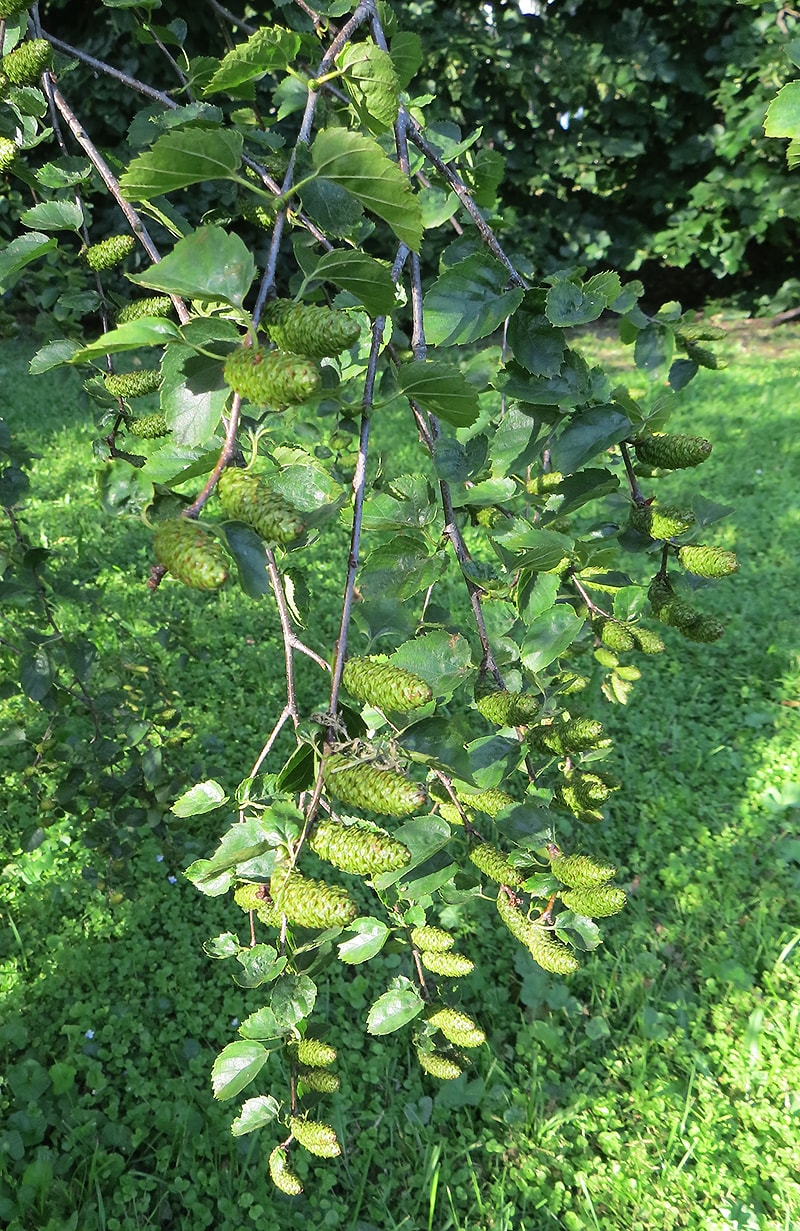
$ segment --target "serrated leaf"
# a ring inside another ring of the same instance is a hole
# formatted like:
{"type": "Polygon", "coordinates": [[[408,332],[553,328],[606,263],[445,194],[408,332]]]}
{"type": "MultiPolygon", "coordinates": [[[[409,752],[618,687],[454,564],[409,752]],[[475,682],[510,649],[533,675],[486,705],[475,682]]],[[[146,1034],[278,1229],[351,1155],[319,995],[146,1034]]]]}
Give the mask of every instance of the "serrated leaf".
{"type": "Polygon", "coordinates": [[[397,381],[404,394],[430,413],[438,416],[455,427],[467,427],[477,419],[480,409],[477,391],[456,367],[440,361],[431,360],[413,362],[401,365],[397,372],[397,381]]]}
{"type": "Polygon", "coordinates": [[[307,284],[318,280],[329,281],[345,289],[358,298],[372,318],[390,313],[395,305],[395,289],[388,263],[349,249],[336,249],[322,255],[311,273],[307,275],[307,284]]]}
{"type": "Polygon", "coordinates": [[[393,36],[390,43],[390,53],[400,89],[405,90],[408,86],[423,62],[423,54],[422,41],[418,34],[408,31],[400,31],[393,36]]]}
{"type": "Polygon", "coordinates": [[[381,921],[372,917],[358,917],[346,930],[346,938],[337,944],[339,960],[347,964],[355,965],[369,960],[381,950],[390,934],[389,928],[381,921]]]}
{"type": "Polygon", "coordinates": [[[360,202],[364,208],[386,221],[399,240],[415,252],[419,252],[423,230],[420,206],[413,194],[408,180],[397,164],[391,161],[375,140],[363,134],[339,128],[322,130],[314,141],[311,152],[313,165],[318,174],[343,188],[360,202]]]}
{"type": "Polygon", "coordinates": [[[352,100],[361,122],[373,132],[378,133],[384,132],[391,128],[398,116],[400,86],[391,58],[387,52],[370,42],[348,43],[337,59],[337,65],[344,72],[343,82],[352,100]]]}
{"type": "Polygon", "coordinates": [[[263,1095],[248,1099],[243,1103],[240,1113],[231,1124],[231,1132],[233,1136],[241,1136],[261,1128],[270,1123],[278,1116],[280,1107],[273,1095],[263,1095]]]}
{"type": "Polygon", "coordinates": [[[630,417],[615,405],[610,404],[590,408],[573,417],[552,446],[553,467],[567,475],[571,475],[586,463],[631,434],[631,424],[630,417]]]}
{"type": "Polygon", "coordinates": [[[221,301],[240,308],[256,274],[254,258],[245,244],[237,235],[225,232],[221,227],[210,225],[201,227],[176,243],[172,251],[159,262],[138,275],[129,275],[129,280],[134,284],[203,301],[221,301]]]}
{"type": "Polygon", "coordinates": [[[19,680],[23,693],[32,701],[40,704],[52,689],[54,677],[53,665],[48,655],[42,648],[33,653],[24,654],[20,660],[19,673],[19,680]]]}
{"type": "Polygon", "coordinates": [[[296,32],[280,27],[265,27],[259,29],[244,43],[239,45],[225,55],[203,93],[207,95],[222,91],[231,91],[246,83],[258,80],[270,72],[285,69],[297,56],[301,43],[301,37],[296,32]]]}
{"type": "Polygon", "coordinates": [[[218,808],[228,801],[228,797],[221,785],[213,780],[207,780],[192,787],[179,798],[172,806],[171,811],[176,815],[183,818],[203,814],[218,808]]]}
{"type": "Polygon", "coordinates": [[[176,444],[191,447],[206,445],[219,425],[230,391],[224,381],[222,364],[211,356],[197,354],[187,346],[169,345],[165,351],[161,367],[160,406],[176,444]]]}
{"type": "Polygon", "coordinates": [[[242,134],[234,129],[192,127],[177,131],[171,131],[159,137],[152,147],[135,158],[119,180],[124,198],[134,201],[144,201],[194,184],[212,180],[234,178],[241,165],[243,142],[242,134]]]}
{"type": "MultiPolygon", "coordinates": [[[[272,1008],[268,1006],[263,1006],[247,1017],[238,1027],[238,1031],[242,1038],[249,1040],[262,1040],[277,1039],[284,1033],[272,1008]]],[[[259,956],[258,964],[261,977],[268,976],[272,967],[265,969],[267,954],[259,956]]],[[[272,949],[273,956],[277,957],[276,951],[272,949]]]]}
{"type": "Polygon", "coordinates": [[[78,233],[83,223],[83,212],[79,204],[73,201],[54,201],[40,203],[23,212],[20,217],[20,222],[24,225],[45,231],[67,230],[78,233]]]}
{"type": "Polygon", "coordinates": [[[599,318],[606,306],[606,299],[601,293],[591,292],[568,281],[555,283],[548,292],[546,300],[546,316],[553,325],[563,328],[586,324],[599,318]]]}
{"type": "Polygon", "coordinates": [[[439,629],[408,641],[399,647],[391,657],[390,662],[421,677],[431,688],[435,697],[446,700],[466,677],[471,668],[471,651],[468,640],[460,635],[439,629]]]}
{"type": "Polygon", "coordinates": [[[517,309],[523,299],[523,290],[519,288],[507,289],[508,271],[497,261],[484,253],[476,253],[445,270],[425,295],[424,304],[427,337],[432,345],[452,345],[472,342],[490,334],[517,309]]]}
{"type": "Polygon", "coordinates": [[[109,354],[120,353],[145,347],[161,345],[180,338],[181,334],[177,325],[167,319],[151,317],[143,317],[123,324],[107,332],[94,342],[78,350],[73,356],[71,362],[76,363],[87,363],[109,354]]]}
{"type": "Polygon", "coordinates": [[[406,1025],[423,1011],[424,1004],[415,989],[410,986],[392,989],[383,994],[370,1008],[367,1019],[367,1031],[374,1035],[384,1035],[392,1033],[406,1025]]]}
{"type": "Polygon", "coordinates": [[[53,237],[49,237],[39,232],[32,233],[19,236],[6,245],[0,253],[0,294],[13,287],[22,271],[26,266],[57,247],[57,240],[53,237]]]}
{"type": "Polygon", "coordinates": [[[552,607],[530,623],[521,647],[521,660],[526,669],[533,673],[539,672],[559,657],[573,642],[580,633],[584,625],[584,620],[575,614],[571,607],[561,604],[552,607]]]}
{"type": "Polygon", "coordinates": [[[81,183],[90,178],[92,170],[91,164],[88,159],[78,156],[65,156],[54,161],[46,163],[35,172],[35,179],[44,186],[53,189],[65,188],[81,183]]]}
{"type": "Polygon", "coordinates": [[[364,218],[362,203],[342,186],[321,176],[305,183],[299,191],[305,211],[327,236],[342,238],[351,238],[364,218]]]}
{"type": "Polygon", "coordinates": [[[768,107],[764,124],[764,132],[767,137],[782,138],[800,138],[800,81],[793,81],[782,87],[768,107]]]}
{"type": "Polygon", "coordinates": [[[317,994],[316,984],[306,975],[287,974],[282,976],[275,985],[271,999],[271,1008],[282,1030],[289,1030],[310,1015],[313,1010],[317,994]]]}
{"type": "Polygon", "coordinates": [[[518,363],[534,375],[549,377],[555,376],[560,372],[566,347],[565,334],[550,322],[546,316],[525,311],[524,306],[511,317],[508,330],[508,342],[518,363]]]}
{"type": "Polygon", "coordinates": [[[240,522],[233,521],[224,523],[223,529],[230,551],[237,565],[239,583],[244,593],[250,598],[258,599],[269,593],[271,589],[265,543],[256,532],[246,525],[240,522]]]}
{"type": "Polygon", "coordinates": [[[79,348],[79,344],[68,339],[56,339],[42,346],[33,356],[29,365],[29,370],[32,375],[37,375],[68,363],[79,348]]]}
{"type": "Polygon", "coordinates": [[[234,1097],[256,1077],[269,1056],[268,1050],[255,1041],[236,1041],[225,1047],[215,1060],[212,1070],[212,1086],[215,1099],[224,1100],[234,1097]]]}
{"type": "MultiPolygon", "coordinates": [[[[271,981],[281,973],[286,963],[286,957],[278,958],[274,947],[261,943],[243,950],[236,954],[242,972],[233,978],[240,987],[254,988],[271,981]]],[[[267,1016],[260,1020],[262,1025],[267,1026],[267,1016]]],[[[272,1014],[270,1009],[265,1008],[264,1013],[272,1014]]]]}

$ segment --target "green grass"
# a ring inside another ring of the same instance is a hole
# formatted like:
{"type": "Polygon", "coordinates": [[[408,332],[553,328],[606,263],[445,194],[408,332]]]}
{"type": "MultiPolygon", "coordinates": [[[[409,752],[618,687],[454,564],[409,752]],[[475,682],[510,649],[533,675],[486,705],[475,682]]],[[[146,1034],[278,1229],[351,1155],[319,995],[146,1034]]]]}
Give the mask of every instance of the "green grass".
{"type": "MultiPolygon", "coordinates": [[[[364,968],[337,969],[318,1012],[340,1050],[343,1090],[323,1105],[347,1146],[342,1161],[324,1166],[298,1164],[307,1193],[295,1204],[277,1195],[265,1175],[271,1135],[232,1139],[229,1107],[213,1103],[208,1076],[214,1055],[259,1001],[201,953],[204,939],[238,924],[223,901],[200,897],[181,876],[181,867],[213,845],[216,821],[162,822],[173,795],[200,775],[214,774],[230,788],[250,767],[281,694],[275,613],[230,590],[211,602],[167,585],[147,596],[148,534],[134,521],[107,516],[86,499],[94,483],[90,427],[73,374],[25,380],[26,346],[4,344],[0,364],[16,399],[4,417],[39,455],[25,521],[55,552],[52,569],[70,595],[58,608],[68,633],[92,623],[101,679],[147,713],[175,704],[182,718],[154,741],[161,761],[144,820],[118,858],[83,844],[81,832],[99,809],[84,792],[80,817],[57,805],[36,849],[14,849],[13,836],[36,831],[38,799],[58,776],[58,758],[46,753],[40,782],[24,775],[34,753],[29,744],[7,746],[9,798],[4,824],[11,853],[0,882],[0,1052],[0,1219],[15,1228],[84,1231],[149,1228],[337,1227],[360,1231],[795,1231],[800,1224],[800,836],[800,705],[798,511],[800,448],[793,412],[798,376],[798,331],[762,336],[741,326],[730,333],[726,371],[699,374],[669,427],[710,436],[716,449],[702,470],[673,477],[658,490],[680,498],[697,490],[736,511],[709,529],[710,541],[737,549],[739,575],[697,591],[696,602],[729,623],[721,643],[695,647],[667,630],[670,652],[646,663],[631,702],[604,715],[615,737],[615,768],[624,782],[604,825],[575,837],[616,862],[632,904],[604,927],[605,943],[568,983],[545,976],[505,935],[486,931],[484,911],[462,909],[479,972],[461,985],[463,1007],[480,1018],[490,1036],[469,1077],[437,1087],[423,1078],[403,1036],[365,1041],[361,1024],[374,993],[364,968]]],[[[26,724],[36,742],[46,721],[32,706],[0,701],[3,726],[26,724]]],[[[325,705],[324,677],[304,663],[300,681],[303,708],[325,705]]],[[[323,646],[335,626],[332,597],[311,626],[323,646]]],[[[320,558],[320,565],[334,595],[341,566],[320,558]]],[[[383,446],[398,468],[412,453],[396,455],[388,426],[383,446]]],[[[385,957],[384,974],[399,972],[399,956],[385,957]]]]}

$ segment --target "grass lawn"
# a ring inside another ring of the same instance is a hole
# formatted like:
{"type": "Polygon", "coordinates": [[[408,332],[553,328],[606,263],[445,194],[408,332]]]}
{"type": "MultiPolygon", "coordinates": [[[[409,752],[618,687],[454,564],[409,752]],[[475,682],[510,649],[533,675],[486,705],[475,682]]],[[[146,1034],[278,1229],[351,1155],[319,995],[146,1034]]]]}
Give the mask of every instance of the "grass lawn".
{"type": "MultiPolygon", "coordinates": [[[[667,629],[668,653],[648,660],[628,706],[605,707],[622,785],[590,848],[616,863],[631,906],[603,927],[605,942],[569,981],[548,976],[507,935],[485,930],[485,911],[461,914],[478,971],[460,985],[461,1003],[488,1031],[470,1075],[439,1085],[422,1074],[403,1033],[366,1041],[361,1024],[375,993],[363,967],[335,969],[328,1002],[316,1008],[339,1051],[342,1092],[322,1104],[346,1148],[336,1164],[297,1166],[307,1190],[294,1202],[277,1194],[265,1172],[274,1134],[231,1137],[231,1110],[211,1097],[209,1073],[214,1056],[259,1002],[202,952],[205,939],[240,925],[225,899],[203,898],[180,873],[214,846],[219,820],[163,821],[171,800],[199,777],[216,776],[230,791],[248,771],[282,702],[282,657],[275,609],[230,589],[212,601],[169,583],[148,595],[149,533],[133,518],[118,518],[98,502],[90,413],[75,372],[27,377],[33,342],[5,342],[0,349],[4,420],[37,456],[23,519],[31,539],[50,549],[60,627],[68,638],[90,629],[96,657],[94,677],[131,742],[140,722],[155,722],[137,800],[83,780],[58,794],[61,754],[47,739],[48,715],[0,690],[0,754],[7,786],[0,877],[0,1223],[15,1231],[124,1231],[142,1228],[399,1231],[796,1231],[800,1228],[800,661],[800,435],[797,431],[800,331],[738,324],[722,346],[730,366],[692,381],[669,427],[711,438],[715,451],[701,470],[659,481],[660,499],[693,494],[702,480],[709,497],[735,510],[708,532],[711,542],[736,549],[742,567],[735,577],[703,588],[697,603],[727,622],[727,636],[713,645],[692,645],[667,629]]],[[[321,646],[332,642],[341,563],[326,557],[323,538],[312,567],[331,589],[312,626],[321,646]]],[[[304,711],[325,705],[325,676],[304,662],[298,686],[304,711]]],[[[391,427],[376,419],[377,444],[399,468],[391,427]]],[[[389,955],[384,969],[397,974],[401,958],[389,955]]]]}

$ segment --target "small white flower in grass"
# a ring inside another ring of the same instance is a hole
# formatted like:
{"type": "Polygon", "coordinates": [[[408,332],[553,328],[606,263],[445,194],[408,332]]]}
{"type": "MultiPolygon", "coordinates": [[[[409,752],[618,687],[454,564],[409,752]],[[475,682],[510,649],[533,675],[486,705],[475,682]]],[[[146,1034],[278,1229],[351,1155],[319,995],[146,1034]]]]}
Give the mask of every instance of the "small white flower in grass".
{"type": "Polygon", "coordinates": [[[88,1029],[85,1033],[84,1037],[90,1040],[94,1038],[95,1033],[92,1029],[88,1029]]]}
{"type": "Polygon", "coordinates": [[[175,884],[177,883],[177,879],[178,878],[173,875],[169,875],[167,879],[170,884],[175,884]]]}
{"type": "Polygon", "coordinates": [[[155,857],[157,862],[163,862],[164,858],[163,854],[157,854],[155,857]]]}

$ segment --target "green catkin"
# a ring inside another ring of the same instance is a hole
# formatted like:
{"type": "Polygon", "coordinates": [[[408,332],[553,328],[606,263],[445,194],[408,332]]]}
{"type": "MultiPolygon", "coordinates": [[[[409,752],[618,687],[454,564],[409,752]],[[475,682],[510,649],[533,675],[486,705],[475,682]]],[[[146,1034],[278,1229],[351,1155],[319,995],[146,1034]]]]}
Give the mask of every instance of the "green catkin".
{"type": "Polygon", "coordinates": [[[127,433],[142,439],[154,439],[164,437],[170,433],[164,414],[154,414],[130,419],[126,424],[127,433]]]}
{"type": "Polygon", "coordinates": [[[169,296],[153,296],[132,301],[121,308],[116,315],[116,322],[117,326],[146,317],[164,318],[170,315],[173,310],[173,303],[169,296]]]}
{"type": "Polygon", "coordinates": [[[444,1055],[438,1052],[424,1052],[417,1049],[417,1057],[420,1065],[426,1073],[440,1080],[453,1080],[461,1076],[465,1069],[465,1064],[462,1058],[444,1055]]]}
{"type": "Polygon", "coordinates": [[[419,950],[431,952],[446,952],[452,949],[455,943],[455,938],[449,933],[437,927],[424,925],[413,929],[410,934],[411,943],[419,950]]]}
{"type": "Polygon", "coordinates": [[[487,673],[480,676],[475,685],[474,694],[475,704],[479,711],[486,719],[499,727],[514,726],[522,726],[533,722],[538,716],[541,706],[540,700],[530,694],[514,694],[498,686],[492,676],[487,673]]]}
{"type": "Polygon", "coordinates": [[[449,978],[460,978],[469,975],[474,969],[474,962],[464,955],[452,952],[422,951],[420,955],[420,959],[424,967],[432,973],[449,978]]]}
{"type": "Polygon", "coordinates": [[[669,540],[686,532],[695,524],[696,519],[692,510],[675,506],[658,506],[654,504],[632,506],[629,521],[632,528],[655,540],[669,540]]]}
{"type": "Polygon", "coordinates": [[[584,889],[605,884],[613,878],[616,872],[616,867],[602,864],[586,855],[565,855],[552,847],[556,853],[550,855],[552,873],[563,883],[574,889],[584,889]]]}
{"type": "MultiPolygon", "coordinates": [[[[442,818],[450,825],[460,826],[464,826],[464,818],[456,805],[451,801],[444,801],[439,804],[439,812],[442,818]]],[[[469,809],[465,809],[469,820],[470,815],[469,809]]]]}
{"type": "Polygon", "coordinates": [[[234,901],[245,912],[253,911],[261,922],[267,926],[279,927],[282,920],[282,915],[264,895],[266,886],[252,883],[243,883],[237,887],[234,893],[234,901]]]}
{"type": "Polygon", "coordinates": [[[16,159],[17,155],[17,147],[14,141],[4,137],[0,137],[0,174],[3,174],[10,170],[16,159]]]}
{"type": "Polygon", "coordinates": [[[486,1040],[485,1034],[467,1014],[447,1006],[443,1006],[432,1011],[427,1014],[427,1021],[441,1032],[448,1041],[459,1047],[474,1048],[481,1046],[486,1040]]]}
{"type": "Polygon", "coordinates": [[[381,815],[396,817],[406,816],[421,809],[428,798],[422,785],[409,779],[397,771],[380,768],[368,762],[354,762],[352,757],[346,754],[333,754],[326,759],[323,766],[323,780],[329,792],[342,803],[381,815]]]}
{"type": "Polygon", "coordinates": [[[603,819],[595,804],[585,804],[580,797],[576,789],[570,782],[555,786],[554,791],[553,802],[556,807],[561,807],[569,811],[579,820],[584,823],[594,823],[603,819]]]}
{"type": "Polygon", "coordinates": [[[712,451],[712,445],[708,440],[698,436],[682,435],[653,434],[634,440],[634,447],[638,460],[643,464],[664,469],[679,469],[696,467],[707,459],[712,451]]]}
{"type": "Polygon", "coordinates": [[[618,886],[608,885],[602,885],[587,888],[566,890],[559,895],[565,906],[576,913],[592,918],[608,917],[620,912],[626,904],[627,898],[624,890],[618,886]]]}
{"type": "Polygon", "coordinates": [[[339,1077],[334,1073],[322,1069],[308,1068],[299,1070],[298,1076],[309,1090],[327,1094],[339,1091],[341,1084],[339,1077]]]}
{"type": "Polygon", "coordinates": [[[678,558],[683,567],[695,575],[706,578],[719,578],[727,576],[735,572],[739,568],[737,558],[733,552],[711,546],[696,545],[682,546],[678,552],[678,558]]]}
{"type": "Polygon", "coordinates": [[[276,908],[284,914],[290,923],[309,928],[322,928],[345,927],[355,918],[358,911],[355,903],[343,888],[308,878],[297,872],[280,869],[273,873],[270,883],[270,893],[276,908]]]}
{"type": "Polygon", "coordinates": [[[418,676],[404,669],[396,667],[375,657],[354,657],[346,662],[343,673],[342,682],[349,693],[360,701],[378,708],[406,712],[416,709],[430,702],[432,698],[432,692],[428,684],[418,676]]]}
{"type": "Polygon", "coordinates": [[[7,20],[26,10],[30,7],[32,0],[0,0],[0,20],[7,20]]]}
{"type": "Polygon", "coordinates": [[[502,891],[498,896],[496,904],[501,920],[516,939],[526,947],[534,960],[544,969],[550,972],[564,975],[574,973],[579,967],[579,963],[567,946],[554,938],[546,928],[531,921],[502,891]]]}
{"type": "Polygon", "coordinates": [[[384,832],[359,823],[344,825],[331,820],[323,820],[318,824],[309,840],[310,847],[322,859],[343,871],[356,875],[371,876],[399,869],[410,861],[411,855],[408,849],[401,843],[384,832]]]}
{"type": "Polygon", "coordinates": [[[688,358],[699,366],[713,370],[726,367],[726,363],[722,360],[712,351],[708,348],[697,345],[693,342],[687,342],[684,349],[688,358]]]}
{"type": "Polygon", "coordinates": [[[158,562],[178,580],[188,587],[204,591],[212,591],[220,588],[228,578],[228,558],[222,546],[210,531],[193,520],[180,517],[160,522],[156,525],[153,538],[154,551],[158,562]]]}
{"type": "Polygon", "coordinates": [[[303,1191],[303,1186],[299,1178],[289,1165],[285,1149],[281,1146],[276,1146],[269,1155],[268,1165],[270,1177],[276,1188],[287,1195],[294,1196],[300,1195],[303,1191]]]}
{"type": "Polygon", "coordinates": [[[500,850],[488,843],[482,843],[471,848],[468,854],[469,859],[485,876],[499,884],[518,886],[522,884],[523,878],[518,869],[511,864],[507,858],[500,850]]]}
{"type": "Polygon", "coordinates": [[[290,1131],[299,1144],[310,1153],[318,1157],[329,1158],[338,1157],[341,1153],[341,1148],[334,1129],[329,1125],[323,1122],[308,1120],[298,1117],[290,1117],[289,1124],[290,1131]]]}
{"type": "Polygon", "coordinates": [[[227,356],[224,367],[224,380],[231,388],[254,404],[279,410],[305,402],[320,389],[322,381],[321,370],[316,362],[261,347],[238,347],[227,356]]]}
{"type": "Polygon", "coordinates": [[[504,809],[514,806],[517,802],[507,793],[498,789],[488,789],[481,792],[467,795],[459,796],[460,801],[467,809],[476,809],[494,818],[504,809]]]}
{"type": "Polygon", "coordinates": [[[610,618],[599,620],[596,629],[597,633],[602,643],[610,649],[617,652],[627,652],[635,647],[635,639],[632,628],[626,623],[610,618]]]}
{"type": "Polygon", "coordinates": [[[227,515],[248,525],[266,542],[284,547],[300,538],[305,532],[305,526],[296,509],[278,493],[273,492],[265,480],[235,467],[228,467],[222,472],[217,489],[220,500],[227,515]]]}
{"type": "Polygon", "coordinates": [[[110,374],[104,377],[105,389],[110,395],[128,400],[155,392],[159,388],[161,381],[161,372],[157,369],[142,369],[132,372],[110,374]]]}
{"type": "Polygon", "coordinates": [[[265,309],[264,320],[271,338],[281,350],[300,356],[312,358],[334,357],[349,349],[357,342],[361,331],[359,323],[345,312],[322,306],[297,304],[286,300],[273,300],[265,309]]]}
{"type": "Polygon", "coordinates": [[[726,627],[714,617],[707,616],[676,596],[668,577],[659,573],[651,581],[648,591],[648,596],[654,615],[663,623],[676,628],[685,638],[701,643],[717,641],[724,633],[726,627]]]}
{"type": "Polygon", "coordinates": [[[562,472],[554,471],[532,477],[526,484],[526,490],[530,495],[539,496],[548,495],[558,488],[563,481],[564,476],[562,472]]]}
{"type": "Polygon", "coordinates": [[[307,1037],[287,1044],[288,1049],[297,1062],[310,1068],[327,1068],[337,1060],[337,1053],[336,1049],[320,1040],[307,1037]]]}
{"type": "Polygon", "coordinates": [[[654,654],[664,652],[665,648],[665,644],[659,635],[655,632],[640,625],[634,625],[632,631],[637,647],[642,653],[649,654],[654,654]]]}
{"type": "Polygon", "coordinates": [[[87,248],[82,255],[84,261],[89,268],[96,272],[102,272],[111,268],[122,262],[134,250],[136,243],[134,236],[124,234],[111,236],[104,240],[87,248]]]}
{"type": "Polygon", "coordinates": [[[549,752],[563,756],[608,747],[611,741],[603,733],[603,727],[599,721],[583,718],[574,718],[566,721],[538,727],[531,731],[529,738],[534,747],[543,752],[549,752]]]}
{"type": "Polygon", "coordinates": [[[2,71],[12,85],[20,87],[36,85],[44,72],[53,66],[53,52],[50,43],[43,39],[31,39],[23,43],[8,55],[2,58],[2,71]]]}

